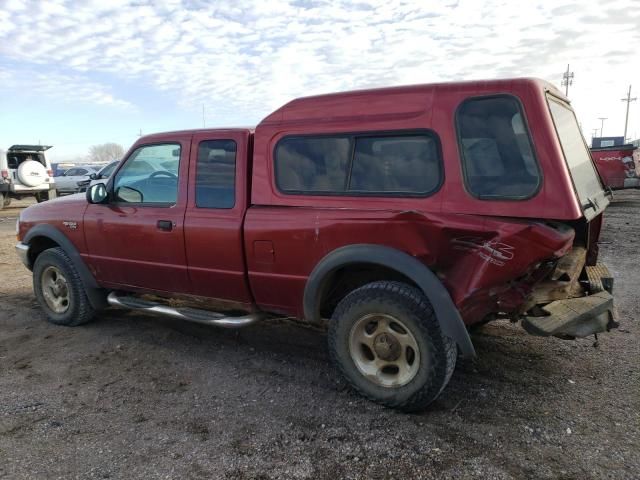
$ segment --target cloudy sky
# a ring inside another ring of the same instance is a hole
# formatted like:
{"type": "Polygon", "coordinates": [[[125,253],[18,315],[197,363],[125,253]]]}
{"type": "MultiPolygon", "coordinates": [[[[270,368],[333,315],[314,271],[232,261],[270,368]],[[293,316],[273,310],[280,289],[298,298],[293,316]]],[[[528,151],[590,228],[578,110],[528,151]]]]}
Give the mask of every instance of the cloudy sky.
{"type": "MultiPolygon", "coordinates": [[[[90,145],[112,141],[127,147],[142,133],[203,126],[203,104],[206,126],[253,125],[277,106],[298,96],[366,87],[518,76],[537,76],[559,84],[568,62],[576,76],[569,93],[587,138],[601,125],[597,117],[606,117],[604,135],[623,135],[625,105],[621,100],[631,82],[640,98],[640,0],[530,0],[523,2],[496,0],[443,1],[335,0],[227,0],[45,1],[0,0],[0,149],[15,143],[40,142],[54,145],[50,157],[59,161],[85,154],[90,145]]],[[[640,101],[632,102],[628,137],[640,138],[640,101]]]]}

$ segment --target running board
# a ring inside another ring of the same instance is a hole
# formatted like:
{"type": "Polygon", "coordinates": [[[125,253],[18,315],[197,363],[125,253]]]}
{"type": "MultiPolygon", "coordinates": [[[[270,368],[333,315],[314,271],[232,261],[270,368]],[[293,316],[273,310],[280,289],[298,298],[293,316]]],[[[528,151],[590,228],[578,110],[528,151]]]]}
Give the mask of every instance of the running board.
{"type": "Polygon", "coordinates": [[[205,310],[186,307],[176,308],[130,296],[118,296],[115,292],[111,292],[107,297],[107,301],[109,305],[122,308],[136,310],[163,315],[187,321],[227,328],[241,328],[252,324],[264,318],[266,316],[261,313],[252,313],[244,316],[230,317],[216,312],[205,310]]]}

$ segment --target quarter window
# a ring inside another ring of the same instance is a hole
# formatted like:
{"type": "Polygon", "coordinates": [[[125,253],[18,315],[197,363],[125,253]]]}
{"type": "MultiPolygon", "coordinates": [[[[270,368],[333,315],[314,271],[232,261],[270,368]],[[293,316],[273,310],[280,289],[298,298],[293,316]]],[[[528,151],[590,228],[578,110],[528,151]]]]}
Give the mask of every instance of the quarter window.
{"type": "Polygon", "coordinates": [[[349,192],[370,192],[420,194],[426,194],[433,191],[437,188],[441,178],[440,164],[437,146],[433,138],[425,135],[405,136],[369,137],[356,139],[355,153],[349,187],[349,192]]]}
{"type": "Polygon", "coordinates": [[[210,140],[199,143],[196,171],[196,206],[202,208],[212,208],[229,209],[235,206],[235,177],[237,144],[232,140],[210,140]]]}
{"type": "Polygon", "coordinates": [[[442,167],[437,138],[429,131],[383,134],[286,137],[279,142],[275,151],[276,182],[279,189],[287,193],[310,194],[374,195],[416,195],[425,196],[437,190],[442,178],[442,167]]]}
{"type": "Polygon", "coordinates": [[[114,191],[117,202],[151,204],[175,204],[177,200],[178,188],[179,161],[181,148],[179,144],[160,144],[140,147],[134,151],[123,166],[116,174],[114,185],[114,191]]]}
{"type": "Polygon", "coordinates": [[[513,97],[504,96],[468,99],[462,104],[457,113],[457,128],[462,157],[464,175],[466,187],[471,194],[482,199],[525,199],[535,194],[540,183],[540,172],[533,151],[529,135],[518,100],[513,97]]]}
{"type": "Polygon", "coordinates": [[[352,141],[349,137],[288,137],[279,142],[275,153],[278,185],[284,192],[301,192],[305,193],[328,192],[345,192],[352,141]]]}

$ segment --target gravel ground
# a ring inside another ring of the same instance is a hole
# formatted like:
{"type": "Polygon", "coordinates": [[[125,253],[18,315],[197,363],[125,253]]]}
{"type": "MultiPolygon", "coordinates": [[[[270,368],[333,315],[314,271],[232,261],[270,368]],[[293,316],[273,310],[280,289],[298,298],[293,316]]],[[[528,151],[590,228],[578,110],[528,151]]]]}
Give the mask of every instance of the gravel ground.
{"type": "Polygon", "coordinates": [[[640,346],[638,283],[640,279],[640,191],[619,193],[607,212],[601,252],[616,277],[616,297],[622,328],[601,338],[597,349],[592,339],[566,341],[528,336],[520,327],[503,322],[488,325],[472,336],[479,356],[475,361],[460,361],[445,394],[422,414],[401,414],[365,401],[352,392],[328,364],[325,334],[291,324],[272,322],[233,332],[122,311],[107,311],[91,324],[73,329],[46,324],[31,291],[30,276],[14,256],[14,223],[21,204],[0,211],[0,478],[226,478],[230,479],[457,478],[533,479],[640,478],[640,346]]]}

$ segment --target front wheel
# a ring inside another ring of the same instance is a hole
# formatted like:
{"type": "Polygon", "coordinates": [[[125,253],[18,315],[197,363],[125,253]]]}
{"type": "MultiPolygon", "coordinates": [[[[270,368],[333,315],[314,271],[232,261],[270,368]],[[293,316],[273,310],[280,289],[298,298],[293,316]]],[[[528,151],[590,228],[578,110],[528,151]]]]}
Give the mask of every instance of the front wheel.
{"type": "Polygon", "coordinates": [[[41,253],[36,259],[33,270],[33,283],[35,295],[41,307],[45,312],[49,321],[57,325],[74,326],[83,324],[92,319],[95,313],[87,297],[81,278],[67,254],[60,248],[51,248],[41,253]]]}
{"type": "Polygon", "coordinates": [[[331,358],[350,384],[364,396],[383,405],[405,411],[417,411],[423,409],[438,397],[447,384],[455,368],[457,349],[455,342],[443,334],[436,316],[428,300],[421,291],[402,282],[380,281],[368,284],[351,292],[338,305],[331,319],[328,338],[331,358]]]}

